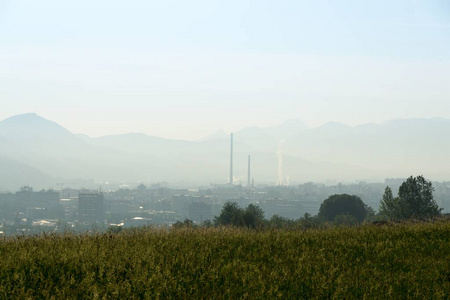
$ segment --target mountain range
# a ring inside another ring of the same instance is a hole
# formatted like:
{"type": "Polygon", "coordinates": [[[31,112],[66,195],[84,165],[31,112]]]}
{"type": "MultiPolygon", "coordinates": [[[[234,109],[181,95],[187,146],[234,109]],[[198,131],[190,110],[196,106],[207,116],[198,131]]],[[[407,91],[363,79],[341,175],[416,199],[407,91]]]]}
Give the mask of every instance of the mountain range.
{"type": "MultiPolygon", "coordinates": [[[[448,150],[450,146],[450,119],[435,118],[395,120],[378,124],[371,123],[358,126],[349,126],[339,123],[331,122],[317,128],[310,129],[300,120],[289,120],[278,126],[266,128],[248,127],[234,133],[234,180],[245,184],[247,180],[247,157],[251,154],[252,166],[252,176],[256,183],[281,184],[311,181],[351,181],[358,180],[379,181],[389,177],[401,177],[422,174],[431,179],[446,180],[449,176],[448,150]]],[[[187,186],[215,183],[228,183],[230,136],[221,130],[199,141],[187,141],[158,138],[139,133],[106,136],[97,138],[72,133],[60,125],[34,114],[24,114],[11,117],[0,122],[0,190],[14,190],[25,184],[40,187],[54,187],[58,181],[85,184],[87,180],[100,184],[106,182],[126,182],[130,183],[166,181],[187,186]]]]}

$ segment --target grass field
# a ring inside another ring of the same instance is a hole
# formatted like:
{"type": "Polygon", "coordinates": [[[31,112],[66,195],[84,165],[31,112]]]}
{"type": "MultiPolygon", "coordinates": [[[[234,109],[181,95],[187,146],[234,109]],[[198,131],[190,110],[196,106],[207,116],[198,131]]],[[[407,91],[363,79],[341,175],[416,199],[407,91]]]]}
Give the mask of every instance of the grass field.
{"type": "Polygon", "coordinates": [[[170,231],[146,229],[125,231],[118,234],[74,235],[70,234],[49,236],[5,238],[0,241],[0,298],[109,299],[135,299],[150,298],[173,299],[212,298],[217,299],[260,298],[306,299],[317,298],[360,299],[364,298],[399,299],[409,298],[434,299],[450,299],[450,222],[438,222],[379,226],[370,225],[301,231],[258,231],[231,229],[182,229],[170,231]]]}

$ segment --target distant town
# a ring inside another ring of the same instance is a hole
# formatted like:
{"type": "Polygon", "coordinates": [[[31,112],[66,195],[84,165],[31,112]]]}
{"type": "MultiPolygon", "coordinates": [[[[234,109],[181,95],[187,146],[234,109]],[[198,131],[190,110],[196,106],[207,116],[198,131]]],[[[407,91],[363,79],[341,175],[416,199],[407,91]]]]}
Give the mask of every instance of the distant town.
{"type": "MultiPolygon", "coordinates": [[[[375,179],[370,175],[378,174],[347,163],[357,162],[357,157],[363,157],[385,173],[390,175],[388,166],[404,161],[414,162],[415,168],[434,165],[441,170],[446,159],[434,154],[427,159],[417,160],[423,154],[415,144],[419,139],[408,131],[387,135],[383,133],[414,124],[419,127],[429,124],[442,137],[450,130],[450,120],[405,120],[396,122],[392,128],[390,124],[374,125],[381,140],[372,140],[374,144],[357,142],[364,147],[349,147],[359,153],[348,152],[348,140],[357,141],[359,136],[366,136],[374,126],[351,128],[329,123],[320,130],[324,135],[318,139],[327,143],[318,146],[297,120],[274,128],[242,130],[236,134],[224,135],[200,142],[172,141],[139,134],[122,135],[95,139],[73,134],[61,126],[34,114],[22,114],[0,122],[0,155],[0,184],[0,235],[38,234],[44,232],[95,232],[143,226],[170,227],[178,222],[201,225],[211,223],[220,215],[225,203],[232,202],[243,208],[251,204],[259,207],[265,213],[264,218],[269,219],[275,216],[293,220],[318,214],[321,205],[330,195],[343,194],[355,195],[377,212],[386,187],[396,192],[406,178],[375,179]],[[291,149],[308,149],[312,153],[323,153],[323,157],[329,158],[341,151],[349,159],[336,163],[322,162],[309,155],[314,162],[283,154],[286,134],[296,146],[291,149]],[[394,152],[393,141],[383,140],[385,136],[408,138],[409,143],[402,143],[394,152]],[[355,138],[343,139],[336,131],[356,134],[355,138]],[[228,182],[220,179],[229,167],[228,182]],[[56,189],[40,189],[57,182],[56,189]],[[407,159],[405,150],[413,152],[407,159]],[[341,180],[325,180],[325,176],[341,180]],[[29,183],[15,191],[24,182],[29,183]],[[369,180],[356,180],[355,176],[369,180]],[[376,150],[379,145],[387,148],[376,150]],[[384,154],[377,158],[375,153],[384,154]],[[104,182],[101,186],[95,182],[104,182]]],[[[445,172],[438,176],[433,176],[434,199],[444,214],[450,210],[450,182],[441,180],[448,177],[445,172]]],[[[449,149],[443,138],[437,138],[430,147],[440,150],[449,149]]]]}
{"type": "MultiPolygon", "coordinates": [[[[386,179],[384,183],[368,183],[328,185],[311,182],[294,186],[270,186],[266,185],[248,186],[230,184],[203,186],[196,189],[183,189],[171,188],[165,183],[156,183],[148,186],[141,184],[133,187],[123,186],[113,190],[102,190],[100,187],[96,190],[64,188],[57,190],[35,190],[29,186],[24,186],[14,193],[0,193],[0,201],[1,235],[39,234],[45,232],[81,232],[104,231],[113,228],[126,228],[143,226],[170,227],[178,221],[191,220],[196,224],[200,224],[219,215],[224,202],[235,202],[242,207],[252,204],[258,205],[265,213],[266,219],[276,215],[290,219],[298,219],[307,214],[316,216],[322,203],[329,195],[346,193],[359,196],[369,206],[377,210],[385,187],[389,186],[396,191],[404,179],[386,179]]],[[[435,200],[445,213],[450,210],[450,182],[433,182],[435,200]]]]}

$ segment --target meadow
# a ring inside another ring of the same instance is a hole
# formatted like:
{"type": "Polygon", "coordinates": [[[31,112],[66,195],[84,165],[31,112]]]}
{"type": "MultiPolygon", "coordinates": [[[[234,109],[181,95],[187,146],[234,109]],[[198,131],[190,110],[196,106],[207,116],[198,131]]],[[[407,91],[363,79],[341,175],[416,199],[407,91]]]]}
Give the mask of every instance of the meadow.
{"type": "Polygon", "coordinates": [[[303,230],[253,230],[226,228],[186,228],[171,230],[144,228],[112,233],[76,235],[72,234],[11,237],[0,240],[0,299],[12,299],[193,299],[209,298],[218,299],[325,299],[329,298],[346,299],[380,298],[385,299],[450,299],[450,222],[441,221],[432,223],[393,224],[381,226],[369,225],[303,230]]]}

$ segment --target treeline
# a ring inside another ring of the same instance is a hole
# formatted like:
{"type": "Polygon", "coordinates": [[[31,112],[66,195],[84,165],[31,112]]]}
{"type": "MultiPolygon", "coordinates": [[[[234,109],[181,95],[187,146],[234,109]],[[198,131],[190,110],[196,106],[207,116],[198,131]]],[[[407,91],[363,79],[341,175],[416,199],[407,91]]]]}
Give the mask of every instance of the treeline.
{"type": "Polygon", "coordinates": [[[431,182],[426,180],[423,176],[410,177],[400,186],[397,197],[393,197],[391,187],[386,187],[385,191],[380,200],[380,207],[378,213],[364,203],[361,198],[355,195],[341,194],[333,195],[324,200],[320,207],[318,215],[312,216],[307,213],[301,218],[294,220],[275,215],[269,219],[265,218],[264,212],[258,205],[250,204],[245,208],[241,208],[236,202],[229,202],[225,203],[219,216],[215,217],[213,221],[208,220],[199,225],[195,225],[193,221],[187,219],[183,222],[174,223],[175,228],[203,226],[201,227],[224,226],[245,227],[250,229],[275,228],[300,228],[304,229],[325,227],[333,225],[356,225],[366,222],[377,222],[398,221],[412,219],[426,220],[438,217],[442,213],[433,197],[434,189],[431,182]]]}

